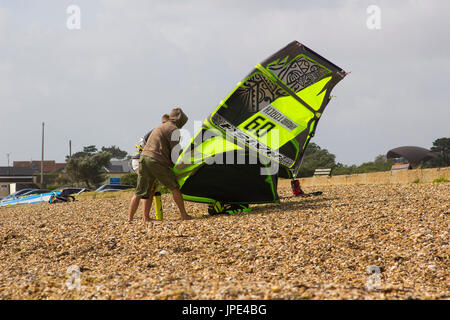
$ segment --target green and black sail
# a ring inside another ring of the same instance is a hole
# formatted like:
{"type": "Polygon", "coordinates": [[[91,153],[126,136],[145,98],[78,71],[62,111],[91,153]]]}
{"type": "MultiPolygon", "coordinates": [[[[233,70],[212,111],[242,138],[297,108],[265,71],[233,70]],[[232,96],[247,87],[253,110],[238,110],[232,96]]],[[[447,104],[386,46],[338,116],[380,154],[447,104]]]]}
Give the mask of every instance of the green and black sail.
{"type": "Polygon", "coordinates": [[[297,175],[304,152],[330,99],[331,89],[347,75],[343,70],[295,40],[259,64],[233,90],[218,106],[204,122],[202,128],[183,151],[174,167],[185,200],[212,203],[219,201],[225,203],[239,204],[279,202],[277,191],[277,177],[293,178],[297,175]],[[274,162],[280,167],[275,174],[271,169],[274,162]]]}

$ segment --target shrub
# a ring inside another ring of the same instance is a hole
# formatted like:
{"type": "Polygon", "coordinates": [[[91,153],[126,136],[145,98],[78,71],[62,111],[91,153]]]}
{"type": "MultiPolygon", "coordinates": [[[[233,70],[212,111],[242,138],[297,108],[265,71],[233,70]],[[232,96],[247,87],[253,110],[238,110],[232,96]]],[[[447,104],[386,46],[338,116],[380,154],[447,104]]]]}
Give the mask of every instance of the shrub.
{"type": "Polygon", "coordinates": [[[444,177],[440,177],[440,178],[435,179],[434,178],[433,183],[435,183],[450,182],[450,180],[448,180],[444,177]]]}
{"type": "Polygon", "coordinates": [[[121,177],[121,184],[132,185],[136,187],[137,183],[137,176],[139,176],[135,173],[129,173],[121,177]]]}
{"type": "Polygon", "coordinates": [[[163,185],[159,184],[157,188],[157,192],[158,191],[162,194],[170,193],[170,190],[166,187],[163,185]]]}

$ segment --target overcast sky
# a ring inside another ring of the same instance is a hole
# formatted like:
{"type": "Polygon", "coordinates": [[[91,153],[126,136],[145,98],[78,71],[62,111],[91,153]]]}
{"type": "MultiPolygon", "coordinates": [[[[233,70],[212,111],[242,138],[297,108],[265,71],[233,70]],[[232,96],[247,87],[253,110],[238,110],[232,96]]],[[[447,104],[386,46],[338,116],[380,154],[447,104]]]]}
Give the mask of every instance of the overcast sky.
{"type": "Polygon", "coordinates": [[[312,141],[336,155],[337,161],[346,164],[358,164],[369,161],[395,147],[409,145],[430,148],[434,139],[450,136],[450,80],[449,1],[363,1],[258,1],[244,0],[202,1],[94,0],[50,1],[0,0],[0,166],[7,166],[7,152],[11,161],[41,160],[41,127],[45,121],[45,159],[64,162],[72,140],[72,152],[81,151],[83,146],[94,145],[98,147],[115,145],[132,154],[137,139],[159,123],[161,115],[175,106],[180,106],[190,118],[186,128],[193,132],[195,121],[202,121],[255,65],[293,40],[299,41],[350,73],[332,92],[335,97],[327,107],[312,141]],[[368,29],[366,22],[372,16],[366,10],[372,4],[381,9],[380,29],[368,29]],[[80,29],[69,29],[66,22],[74,16],[66,10],[70,4],[80,7],[80,29]]]}

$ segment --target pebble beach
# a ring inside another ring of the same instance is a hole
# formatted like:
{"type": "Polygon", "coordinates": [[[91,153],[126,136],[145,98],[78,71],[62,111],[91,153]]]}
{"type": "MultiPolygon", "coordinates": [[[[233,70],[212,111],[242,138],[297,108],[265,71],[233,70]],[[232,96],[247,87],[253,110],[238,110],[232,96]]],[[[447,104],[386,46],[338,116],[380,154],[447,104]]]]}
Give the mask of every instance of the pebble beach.
{"type": "MultiPolygon", "coordinates": [[[[187,212],[196,219],[182,222],[170,195],[162,195],[164,220],[145,225],[141,220],[140,207],[133,222],[128,223],[127,210],[132,192],[109,198],[80,198],[68,203],[20,205],[0,208],[0,299],[114,299],[296,299],[450,299],[450,239],[449,234],[450,204],[450,183],[419,183],[399,185],[353,185],[310,188],[304,192],[322,191],[323,195],[282,199],[279,204],[252,205],[249,213],[209,216],[205,204],[186,202],[187,212]]],[[[280,197],[292,195],[289,183],[280,183],[278,190],[280,197]]]]}

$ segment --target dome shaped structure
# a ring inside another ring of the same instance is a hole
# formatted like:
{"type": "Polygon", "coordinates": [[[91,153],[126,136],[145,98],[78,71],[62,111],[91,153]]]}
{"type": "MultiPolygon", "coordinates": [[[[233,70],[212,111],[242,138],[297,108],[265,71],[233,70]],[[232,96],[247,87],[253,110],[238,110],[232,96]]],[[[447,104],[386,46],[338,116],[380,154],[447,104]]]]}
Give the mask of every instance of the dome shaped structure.
{"type": "Polygon", "coordinates": [[[427,149],[421,147],[411,146],[402,146],[389,150],[387,154],[387,159],[393,159],[402,157],[410,163],[412,167],[417,167],[420,163],[425,162],[431,159],[436,156],[434,153],[427,149]]]}

